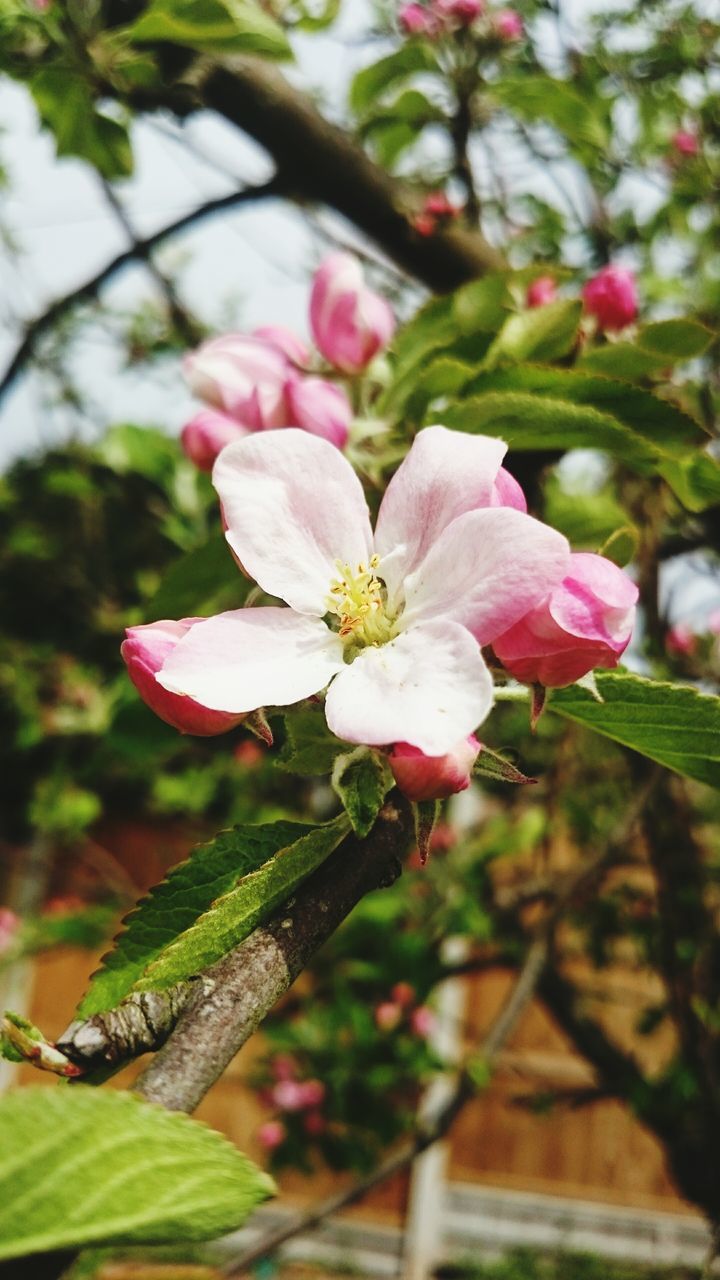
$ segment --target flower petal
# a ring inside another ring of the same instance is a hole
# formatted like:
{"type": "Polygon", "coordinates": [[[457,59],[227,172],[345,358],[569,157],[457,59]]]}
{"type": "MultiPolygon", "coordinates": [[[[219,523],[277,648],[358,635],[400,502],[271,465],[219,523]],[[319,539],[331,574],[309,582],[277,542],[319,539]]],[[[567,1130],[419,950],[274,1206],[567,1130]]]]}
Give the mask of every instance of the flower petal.
{"type": "Polygon", "coordinates": [[[334,445],[297,428],[257,434],[223,449],[212,473],[227,525],[226,540],[247,572],[265,591],[284,600],[300,613],[322,616],[327,612],[327,600],[337,558],[353,565],[368,561],[372,552],[372,535],[362,486],[349,463],[334,445]]]}
{"type": "Polygon", "coordinates": [[[465,625],[482,645],[490,643],[548,595],[567,573],[570,555],[567,541],[561,534],[531,517],[512,508],[492,508],[470,512],[461,516],[445,529],[422,563],[405,584],[406,608],[402,618],[403,628],[431,618],[444,617],[465,625]]]}
{"type": "Polygon", "coordinates": [[[331,731],[345,741],[373,745],[383,745],[400,741],[408,743],[430,756],[440,756],[449,752],[487,716],[493,701],[493,683],[476,642],[466,629],[452,622],[433,621],[413,628],[383,646],[366,648],[333,681],[326,698],[326,718],[331,731]]]}
{"type": "Polygon", "coordinates": [[[233,610],[197,623],[176,646],[156,676],[159,683],[170,692],[189,696],[208,708],[234,713],[251,711],[266,705],[290,705],[321,690],[344,664],[342,642],[321,622],[278,607],[233,610]]]}
{"type": "Polygon", "coordinates": [[[415,570],[447,525],[465,512],[493,505],[493,487],[507,448],[505,443],[499,440],[452,431],[442,426],[431,426],[420,431],[406,457],[388,486],[380,508],[376,530],[376,549],[381,558],[392,555],[380,570],[387,585],[391,604],[401,590],[404,578],[415,570]]]}

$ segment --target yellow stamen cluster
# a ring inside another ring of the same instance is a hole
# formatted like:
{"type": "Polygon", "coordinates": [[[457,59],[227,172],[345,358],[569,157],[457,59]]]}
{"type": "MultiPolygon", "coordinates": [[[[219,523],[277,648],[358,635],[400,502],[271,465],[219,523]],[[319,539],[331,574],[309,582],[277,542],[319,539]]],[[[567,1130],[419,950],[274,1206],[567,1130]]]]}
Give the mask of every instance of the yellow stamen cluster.
{"type": "Polygon", "coordinates": [[[328,603],[329,611],[339,618],[339,635],[344,641],[360,645],[379,645],[387,642],[394,635],[393,622],[386,613],[386,591],[384,585],[375,572],[379,565],[379,556],[373,555],[368,564],[360,563],[355,568],[338,560],[335,565],[339,576],[331,582],[328,603]]]}

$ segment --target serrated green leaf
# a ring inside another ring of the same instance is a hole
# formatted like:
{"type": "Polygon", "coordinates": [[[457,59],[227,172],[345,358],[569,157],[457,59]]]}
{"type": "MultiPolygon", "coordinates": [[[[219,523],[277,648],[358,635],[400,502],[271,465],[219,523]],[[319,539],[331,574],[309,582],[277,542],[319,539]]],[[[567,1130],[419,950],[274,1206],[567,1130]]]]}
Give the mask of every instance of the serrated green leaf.
{"type": "Polygon", "coordinates": [[[642,350],[630,341],[618,341],[602,346],[590,347],[582,354],[575,367],[582,370],[631,381],[639,381],[656,374],[667,362],[657,356],[642,350]]]}
{"type": "Polygon", "coordinates": [[[637,332],[636,343],[640,349],[662,358],[671,363],[700,356],[706,351],[717,335],[697,321],[683,318],[678,318],[647,324],[637,332]]]}
{"type": "Polygon", "coordinates": [[[516,361],[533,360],[542,362],[555,360],[567,354],[575,344],[582,311],[582,303],[578,300],[557,300],[540,307],[532,308],[508,317],[488,352],[484,364],[491,369],[505,357],[516,361]]]}
{"type": "Polygon", "coordinates": [[[470,282],[456,291],[451,300],[452,314],[461,332],[467,336],[480,332],[494,332],[501,326],[512,304],[510,286],[513,276],[509,273],[491,273],[479,280],[470,282]]]}
{"type": "Polygon", "coordinates": [[[249,0],[152,0],[151,4],[126,33],[134,43],[169,42],[204,51],[256,53],[271,58],[287,58],[291,56],[291,50],[282,28],[257,4],[249,0]]]}
{"type": "Polygon", "coordinates": [[[349,833],[350,823],[343,814],[327,824],[306,828],[305,833],[275,851],[263,865],[243,877],[234,888],[213,902],[207,911],[165,948],[149,966],[133,988],[138,991],[165,989],[205,968],[242,941],[265,919],[323,862],[349,833]]]}
{"type": "Polygon", "coordinates": [[[586,143],[594,149],[605,150],[609,140],[608,128],[600,113],[601,100],[583,96],[569,83],[549,76],[525,74],[521,76],[504,76],[491,87],[494,97],[514,115],[525,119],[532,123],[538,120],[547,121],[568,139],[571,144],[586,143]]]}
{"type": "Polygon", "coordinates": [[[144,1102],[130,1094],[76,1086],[71,1090],[26,1088],[0,1099],[0,1131],[4,1137],[0,1167],[0,1260],[97,1243],[176,1243],[211,1239],[240,1227],[254,1208],[276,1190],[271,1178],[247,1160],[226,1138],[191,1118],[144,1102]]]}
{"type": "Polygon", "coordinates": [[[114,949],[105,956],[78,1008],[77,1017],[86,1018],[114,1007],[132,990],[148,966],[207,912],[211,904],[278,854],[317,829],[312,825],[286,821],[260,825],[242,825],[218,834],[214,839],[196,848],[189,859],[173,869],[125,919],[125,927],[115,940],[114,949]]]}
{"type": "Polygon", "coordinates": [[[436,56],[430,45],[420,41],[407,41],[395,51],[364,68],[355,75],[350,89],[349,104],[352,111],[358,115],[364,114],[368,109],[376,105],[378,97],[392,86],[419,72],[438,71],[436,56]]]}
{"type": "Polygon", "coordinates": [[[43,123],[54,134],[57,156],[76,156],[88,161],[107,179],[126,177],[133,172],[133,160],[129,132],[123,123],[96,110],[88,82],[82,77],[63,66],[49,66],[34,73],[28,84],[43,123]]]}
{"type": "Polygon", "coordinates": [[[311,705],[284,714],[286,740],[279,756],[275,762],[277,767],[291,773],[307,777],[320,776],[331,773],[336,757],[347,750],[347,746],[334,737],[327,725],[324,710],[321,706],[311,705]]]}
{"type": "Polygon", "coordinates": [[[359,748],[337,758],[332,775],[332,786],[345,808],[355,833],[364,838],[372,828],[393,781],[386,759],[382,754],[365,747],[359,748]]]}
{"type": "Polygon", "coordinates": [[[700,692],[691,686],[655,681],[623,671],[596,673],[597,688],[603,701],[598,703],[589,692],[575,685],[553,692],[547,703],[548,709],[629,747],[679,773],[720,789],[720,698],[700,692]]]}

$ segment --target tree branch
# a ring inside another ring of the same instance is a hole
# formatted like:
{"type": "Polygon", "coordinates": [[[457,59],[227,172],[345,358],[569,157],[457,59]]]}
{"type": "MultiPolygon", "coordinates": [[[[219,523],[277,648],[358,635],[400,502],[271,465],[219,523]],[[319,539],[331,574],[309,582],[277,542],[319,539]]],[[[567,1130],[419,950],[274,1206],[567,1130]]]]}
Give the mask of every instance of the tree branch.
{"type": "Polygon", "coordinates": [[[280,194],[282,190],[282,184],[275,178],[262,185],[232,192],[225,196],[210,200],[146,237],[135,240],[129,248],[121,252],[86,282],[50,304],[42,314],[28,324],[23,338],[0,379],[0,404],[33,353],[39,338],[51,328],[78,303],[96,298],[105,283],[127,265],[138,260],[147,260],[152,250],[165,240],[177,234],[203,219],[226,211],[240,205],[280,194]]]}
{"type": "Polygon", "coordinates": [[[367,840],[347,839],[273,919],[204,972],[164,1048],[155,1057],[135,1087],[138,1094],[171,1110],[193,1111],[224,1069],[315,953],[368,891],[391,884],[400,873],[399,854],[411,836],[412,824],[407,805],[399,808],[388,802],[367,840]]]}
{"type": "Polygon", "coordinates": [[[414,229],[403,186],[374,163],[348,132],[324,119],[307,94],[291,85],[273,65],[257,57],[241,56],[224,59],[195,58],[175,86],[154,94],[142,90],[130,96],[130,105],[141,110],[165,108],[182,117],[200,109],[213,109],[259,142],[270,153],[284,182],[297,199],[323,203],[349,219],[407,271],[434,291],[446,292],[472,279],[506,266],[503,256],[478,233],[454,227],[424,238],[414,229]]]}

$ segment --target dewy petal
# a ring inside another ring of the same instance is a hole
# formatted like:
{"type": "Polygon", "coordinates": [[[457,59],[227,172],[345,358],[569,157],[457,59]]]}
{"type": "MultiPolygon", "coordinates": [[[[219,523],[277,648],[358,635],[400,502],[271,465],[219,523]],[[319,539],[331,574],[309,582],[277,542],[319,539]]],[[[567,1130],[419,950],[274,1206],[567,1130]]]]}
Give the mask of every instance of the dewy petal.
{"type": "Polygon", "coordinates": [[[370,745],[384,745],[403,740],[430,756],[443,756],[469,735],[488,714],[493,702],[493,683],[476,642],[466,629],[451,622],[434,621],[412,628],[384,646],[366,648],[333,681],[326,698],[326,718],[331,731],[345,741],[370,745]]]}
{"type": "Polygon", "coordinates": [[[320,620],[304,617],[280,606],[230,611],[197,623],[176,646],[156,676],[159,683],[172,693],[188,695],[210,709],[236,713],[250,711],[266,705],[290,705],[320,691],[344,664],[342,642],[320,620]]]}
{"type": "Polygon", "coordinates": [[[376,528],[376,549],[381,558],[393,553],[381,572],[387,584],[391,604],[401,590],[404,578],[418,567],[433,544],[451,522],[468,511],[494,505],[493,489],[507,446],[500,440],[452,431],[442,426],[431,426],[420,431],[408,454],[389,484],[381,505],[376,528]]]}
{"type": "Polygon", "coordinates": [[[465,625],[482,645],[490,643],[548,595],[566,574],[569,562],[568,541],[559,533],[531,517],[512,508],[491,508],[462,515],[445,529],[422,563],[405,583],[406,608],[401,620],[404,627],[432,618],[444,617],[465,625]]]}
{"type": "Polygon", "coordinates": [[[281,598],[300,613],[322,616],[327,612],[327,600],[337,558],[354,566],[368,561],[372,553],[372,537],[368,512],[362,486],[351,466],[335,446],[305,431],[293,428],[256,434],[222,450],[212,474],[227,525],[226,537],[239,562],[266,592],[281,598]]]}

